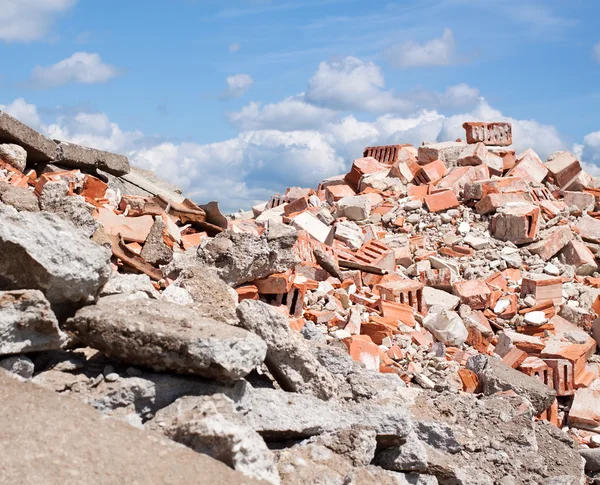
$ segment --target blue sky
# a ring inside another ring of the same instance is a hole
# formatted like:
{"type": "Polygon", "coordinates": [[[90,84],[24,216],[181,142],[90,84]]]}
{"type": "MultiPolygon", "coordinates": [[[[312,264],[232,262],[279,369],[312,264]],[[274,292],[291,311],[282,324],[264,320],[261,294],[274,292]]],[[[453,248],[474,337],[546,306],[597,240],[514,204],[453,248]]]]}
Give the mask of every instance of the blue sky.
{"type": "Polygon", "coordinates": [[[534,147],[543,158],[556,149],[574,150],[593,174],[600,161],[600,35],[597,31],[600,3],[594,1],[472,0],[371,1],[343,0],[239,0],[235,1],[189,0],[102,0],[0,0],[0,57],[2,61],[0,104],[10,113],[52,136],[123,153],[141,168],[149,168],[178,184],[199,203],[217,198],[227,210],[245,207],[291,185],[313,186],[326,176],[342,173],[366,145],[453,139],[463,134],[460,126],[465,119],[511,120],[514,125],[516,149],[534,147]]]}

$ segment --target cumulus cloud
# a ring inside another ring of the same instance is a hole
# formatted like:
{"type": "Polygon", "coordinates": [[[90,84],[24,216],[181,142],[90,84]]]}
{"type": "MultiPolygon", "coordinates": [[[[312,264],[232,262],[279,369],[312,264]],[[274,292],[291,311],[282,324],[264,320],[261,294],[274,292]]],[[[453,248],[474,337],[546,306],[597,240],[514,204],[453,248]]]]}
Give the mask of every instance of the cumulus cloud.
{"type": "Polygon", "coordinates": [[[226,78],[227,88],[224,92],[223,95],[224,98],[234,98],[241,97],[253,84],[254,80],[250,75],[246,74],[237,74],[235,75],[229,76],[226,78]]]}
{"type": "Polygon", "coordinates": [[[323,124],[333,119],[336,115],[335,111],[307,103],[302,95],[287,98],[280,102],[262,106],[260,102],[251,102],[238,112],[230,113],[228,117],[232,124],[242,130],[256,130],[275,127],[280,130],[286,131],[318,128],[323,124]]]}
{"type": "Polygon", "coordinates": [[[474,104],[479,98],[479,91],[463,83],[449,88],[444,92],[440,93],[422,89],[416,89],[408,93],[398,94],[391,90],[385,89],[385,79],[379,66],[372,62],[366,62],[355,57],[350,56],[339,60],[328,62],[321,62],[316,72],[309,80],[305,100],[312,104],[334,110],[345,111],[353,111],[373,113],[391,113],[408,114],[423,108],[459,108],[474,104]]]}
{"type": "Polygon", "coordinates": [[[32,72],[30,81],[34,86],[43,87],[51,87],[60,86],[73,83],[86,84],[92,84],[103,83],[117,76],[119,72],[117,68],[113,66],[105,64],[98,53],[77,52],[71,56],[53,65],[45,67],[39,66],[35,67],[32,72]]]}
{"type": "Polygon", "coordinates": [[[440,38],[435,38],[422,44],[410,41],[388,48],[384,53],[392,65],[401,68],[414,68],[436,66],[445,66],[457,63],[455,49],[455,40],[452,30],[447,28],[440,38]]]}
{"type": "Polygon", "coordinates": [[[592,53],[593,58],[596,62],[600,63],[600,41],[593,46],[592,53]]]}
{"type": "Polygon", "coordinates": [[[13,117],[34,128],[39,128],[41,125],[41,119],[38,113],[37,108],[35,105],[27,103],[23,98],[18,98],[8,105],[0,105],[0,110],[4,111],[13,117]]]}
{"type": "Polygon", "coordinates": [[[0,40],[7,42],[30,42],[44,38],[59,15],[65,12],[71,8],[76,4],[76,0],[0,0],[0,40]]]}

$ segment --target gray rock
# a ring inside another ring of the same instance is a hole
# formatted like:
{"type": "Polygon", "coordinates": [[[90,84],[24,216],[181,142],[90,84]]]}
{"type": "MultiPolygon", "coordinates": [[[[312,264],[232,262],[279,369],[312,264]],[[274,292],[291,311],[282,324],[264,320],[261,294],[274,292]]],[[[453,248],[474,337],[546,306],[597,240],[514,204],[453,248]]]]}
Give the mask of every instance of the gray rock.
{"type": "Polygon", "coordinates": [[[244,330],[201,317],[193,309],[155,300],[139,300],[121,301],[116,305],[109,298],[100,299],[97,305],[86,307],[78,311],[74,317],[68,320],[66,325],[82,342],[126,363],[150,367],[156,370],[167,370],[183,373],[190,373],[211,378],[237,379],[246,375],[264,361],[267,346],[260,338],[244,330]]]}
{"type": "Polygon", "coordinates": [[[233,325],[237,324],[237,318],[235,313],[236,303],[230,292],[231,288],[221,279],[215,269],[199,264],[196,256],[191,252],[190,255],[184,257],[180,264],[183,269],[179,272],[174,284],[180,286],[189,293],[193,301],[190,305],[202,316],[210,318],[233,325]]]}
{"type": "Polygon", "coordinates": [[[39,202],[40,206],[42,210],[54,213],[65,219],[70,221],[88,237],[91,237],[98,228],[100,226],[93,217],[88,206],[83,197],[76,195],[68,196],[69,186],[63,181],[57,181],[53,182],[47,182],[43,187],[39,202]]]}
{"type": "Polygon", "coordinates": [[[171,284],[162,292],[161,297],[162,300],[167,302],[174,303],[180,305],[192,307],[194,306],[194,301],[191,295],[188,290],[176,284],[171,284]]]}
{"type": "Polygon", "coordinates": [[[122,273],[115,272],[111,276],[107,283],[104,285],[99,294],[100,297],[122,294],[128,294],[143,293],[151,298],[158,299],[161,295],[154,287],[149,277],[144,274],[122,273]]]}
{"type": "Polygon", "coordinates": [[[34,370],[34,363],[28,357],[24,356],[13,356],[0,360],[0,367],[11,373],[20,377],[28,380],[32,378],[34,370]]]}
{"type": "Polygon", "coordinates": [[[578,450],[580,455],[584,458],[585,462],[585,470],[592,472],[596,472],[600,471],[600,448],[586,449],[582,448],[578,450]]]}
{"type": "Polygon", "coordinates": [[[284,390],[294,392],[312,394],[322,399],[328,399],[335,397],[338,385],[337,380],[314,356],[310,351],[305,340],[297,333],[293,332],[289,324],[289,320],[274,308],[260,301],[250,300],[243,300],[237,308],[237,315],[240,321],[240,326],[260,336],[266,343],[268,348],[266,363],[274,377],[284,390]]]}
{"type": "Polygon", "coordinates": [[[55,303],[88,301],[95,298],[99,290],[107,281],[111,272],[110,261],[110,253],[90,240],[71,223],[53,214],[45,213],[17,212],[14,208],[0,204],[0,278],[0,289],[38,289],[43,291],[50,302],[55,303]]]}
{"type": "Polygon", "coordinates": [[[71,485],[85,483],[143,483],[149,485],[180,484],[201,482],[230,485],[259,483],[236,472],[214,459],[197,453],[158,436],[151,437],[146,433],[120,421],[107,419],[89,406],[68,397],[61,396],[30,383],[22,383],[8,377],[6,373],[0,370],[0,400],[4,409],[0,416],[0,426],[3,438],[0,442],[0,452],[2,456],[2,482],[7,483],[43,483],[49,485],[71,485]]]}
{"type": "Polygon", "coordinates": [[[268,235],[259,237],[246,233],[236,233],[225,231],[209,241],[206,245],[199,247],[198,254],[200,263],[215,268],[220,278],[230,285],[235,286],[279,272],[285,272],[299,261],[293,250],[293,246],[297,239],[297,234],[292,228],[276,229],[279,225],[274,224],[270,226],[268,235]]]}
{"type": "Polygon", "coordinates": [[[59,328],[57,319],[51,309],[49,303],[41,292],[37,290],[18,290],[14,291],[0,291],[0,355],[6,355],[45,350],[58,349],[67,339],[66,335],[59,328]]]}
{"type": "Polygon", "coordinates": [[[61,165],[68,167],[85,169],[89,171],[100,169],[116,176],[121,176],[129,173],[130,169],[129,163],[127,157],[99,150],[57,140],[55,140],[57,147],[55,161],[61,165]]]}
{"type": "Polygon", "coordinates": [[[337,401],[324,401],[309,395],[283,392],[278,390],[256,388],[245,394],[239,404],[239,409],[243,410],[249,424],[268,441],[279,441],[290,438],[306,438],[326,432],[330,432],[362,426],[373,429],[381,446],[393,446],[401,443],[412,429],[412,423],[409,415],[406,411],[406,403],[402,398],[379,399],[357,403],[347,403],[343,405],[337,401]]]}
{"type": "Polygon", "coordinates": [[[344,277],[340,268],[335,259],[332,255],[328,253],[319,246],[315,246],[313,252],[316,260],[319,265],[332,276],[339,279],[340,281],[344,281],[344,277]]]}
{"type": "Polygon", "coordinates": [[[280,481],[273,454],[267,447],[260,435],[245,423],[243,417],[234,411],[232,401],[223,395],[216,395],[209,398],[196,398],[194,408],[182,410],[169,427],[160,429],[168,437],[191,448],[195,451],[212,457],[226,464],[235,470],[247,476],[278,485],[280,481]]]}
{"type": "Polygon", "coordinates": [[[314,444],[324,446],[337,454],[349,459],[356,467],[369,465],[374,459],[377,445],[376,436],[376,432],[372,429],[360,425],[349,429],[344,429],[336,431],[324,433],[306,440],[303,444],[314,444]]]}
{"type": "Polygon", "coordinates": [[[325,335],[316,327],[315,323],[309,320],[306,320],[303,327],[301,331],[302,336],[306,339],[318,342],[325,343],[326,341],[325,335]]]}
{"type": "Polygon", "coordinates": [[[0,201],[15,208],[20,211],[38,212],[40,210],[38,197],[31,191],[24,187],[16,187],[4,182],[0,181],[0,201]]]}
{"type": "Polygon", "coordinates": [[[0,144],[0,158],[14,167],[23,172],[25,171],[27,158],[27,153],[25,149],[18,145],[14,144],[0,144]]]}
{"type": "Polygon", "coordinates": [[[348,196],[341,199],[337,202],[338,217],[346,217],[350,220],[355,221],[361,221],[366,219],[370,216],[371,210],[370,195],[359,195],[357,196],[348,196]]]}
{"type": "Polygon", "coordinates": [[[407,472],[425,472],[428,468],[427,450],[424,444],[418,437],[416,433],[411,432],[400,446],[392,447],[384,449],[377,453],[375,463],[385,469],[394,471],[407,472]]]}
{"type": "Polygon", "coordinates": [[[552,403],[556,396],[556,391],[544,384],[536,378],[522,373],[508,366],[498,359],[490,358],[482,353],[469,358],[466,365],[468,369],[476,373],[482,386],[483,391],[485,395],[490,395],[497,392],[513,390],[517,394],[526,398],[532,405],[536,415],[546,410],[552,403]]]}
{"type": "Polygon", "coordinates": [[[56,155],[56,144],[52,141],[4,112],[0,110],[0,143],[5,143],[16,144],[24,148],[27,153],[27,161],[32,164],[35,163],[53,161],[56,155]]]}
{"type": "Polygon", "coordinates": [[[153,266],[164,265],[170,263],[173,258],[173,252],[164,241],[163,236],[163,232],[166,226],[161,217],[157,215],[145,241],[140,256],[153,266]]]}

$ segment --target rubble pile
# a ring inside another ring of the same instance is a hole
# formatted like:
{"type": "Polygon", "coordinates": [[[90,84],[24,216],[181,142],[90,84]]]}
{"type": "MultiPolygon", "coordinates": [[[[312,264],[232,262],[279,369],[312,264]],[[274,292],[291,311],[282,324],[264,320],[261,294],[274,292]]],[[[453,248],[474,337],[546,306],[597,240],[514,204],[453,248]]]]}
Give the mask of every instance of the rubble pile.
{"type": "MultiPolygon", "coordinates": [[[[199,206],[153,174],[130,167],[126,157],[47,138],[0,111],[0,366],[25,383],[18,386],[0,373],[0,389],[15,402],[49,389],[147,431],[134,436],[147,456],[155,445],[141,444],[149,435],[176,454],[173,441],[233,468],[222,474],[222,483],[323,484],[600,484],[600,358],[596,352],[600,331],[600,180],[586,174],[574,154],[557,151],[544,162],[532,149],[516,154],[509,123],[465,122],[466,141],[368,147],[347,173],[323,180],[316,189],[294,187],[247,211],[224,216],[215,202],[199,206]]],[[[84,405],[76,411],[91,423],[84,405]]],[[[10,459],[6,471],[17,475],[10,459]]],[[[52,417],[62,423],[69,416],[52,417]]]]}

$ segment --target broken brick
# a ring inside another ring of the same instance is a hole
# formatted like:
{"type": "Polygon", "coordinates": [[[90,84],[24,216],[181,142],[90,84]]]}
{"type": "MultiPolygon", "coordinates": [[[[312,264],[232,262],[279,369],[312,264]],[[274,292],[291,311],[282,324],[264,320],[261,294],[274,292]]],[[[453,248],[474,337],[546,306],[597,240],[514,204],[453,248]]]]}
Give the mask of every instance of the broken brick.
{"type": "Polygon", "coordinates": [[[457,199],[455,193],[449,190],[439,192],[425,197],[425,203],[429,211],[433,213],[440,212],[459,207],[460,204],[457,199]]]}

